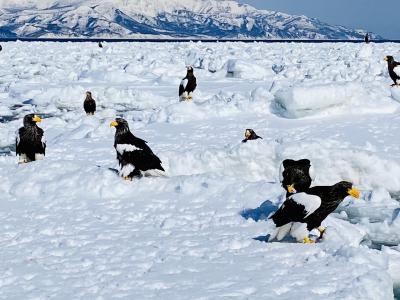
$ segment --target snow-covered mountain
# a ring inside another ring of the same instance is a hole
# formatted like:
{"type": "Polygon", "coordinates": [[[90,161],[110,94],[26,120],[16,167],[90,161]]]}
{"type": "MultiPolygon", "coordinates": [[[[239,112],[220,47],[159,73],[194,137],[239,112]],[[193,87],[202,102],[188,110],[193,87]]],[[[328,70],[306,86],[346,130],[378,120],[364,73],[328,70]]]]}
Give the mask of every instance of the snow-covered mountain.
{"type": "Polygon", "coordinates": [[[295,16],[273,11],[261,10],[229,0],[61,0],[3,0],[0,5],[0,37],[105,37],[110,38],[167,37],[252,38],[320,39],[351,39],[362,38],[365,32],[361,30],[353,30],[340,26],[333,26],[305,16],[295,16]]]}

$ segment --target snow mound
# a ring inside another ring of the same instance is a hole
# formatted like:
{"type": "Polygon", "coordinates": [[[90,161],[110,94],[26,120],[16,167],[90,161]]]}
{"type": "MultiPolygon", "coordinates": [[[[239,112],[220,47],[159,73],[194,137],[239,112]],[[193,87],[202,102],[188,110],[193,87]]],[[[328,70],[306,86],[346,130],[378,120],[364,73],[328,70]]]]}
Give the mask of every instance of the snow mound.
{"type": "Polygon", "coordinates": [[[400,165],[397,160],[381,158],[378,154],[372,152],[359,149],[347,149],[349,144],[326,140],[311,141],[313,140],[306,140],[304,141],[295,143],[295,145],[288,145],[283,151],[283,157],[302,158],[307,152],[307,158],[312,161],[316,174],[316,185],[334,184],[342,180],[347,180],[365,189],[372,190],[383,186],[390,191],[400,191],[400,178],[391,174],[400,174],[400,165]]]}
{"type": "Polygon", "coordinates": [[[227,75],[228,77],[239,78],[252,79],[256,79],[261,80],[265,78],[274,76],[275,74],[271,68],[266,69],[258,64],[256,63],[250,63],[246,61],[238,59],[231,59],[226,62],[227,75]]]}
{"type": "Polygon", "coordinates": [[[389,98],[379,99],[375,99],[374,95],[368,92],[364,86],[359,83],[353,82],[347,82],[345,83],[338,83],[315,85],[305,85],[282,89],[276,92],[275,97],[275,105],[277,114],[289,118],[300,118],[310,116],[335,114],[344,113],[374,113],[378,112],[385,113],[394,112],[399,106],[391,102],[389,98]]]}
{"type": "Polygon", "coordinates": [[[257,181],[262,180],[275,181],[277,176],[276,169],[278,165],[275,152],[275,144],[267,143],[262,140],[257,140],[246,143],[241,143],[237,145],[229,146],[222,150],[200,149],[197,151],[183,151],[164,154],[168,163],[169,168],[169,173],[174,176],[196,174],[211,173],[244,179],[248,181],[257,181]],[[263,160],[263,164],[258,163],[263,160]]]}
{"type": "Polygon", "coordinates": [[[253,113],[268,114],[270,110],[270,107],[273,95],[263,88],[258,88],[250,92],[250,95],[244,95],[240,93],[224,91],[205,99],[199,99],[195,97],[193,102],[184,102],[171,104],[160,109],[151,116],[150,121],[155,122],[182,123],[198,120],[202,120],[206,119],[233,116],[245,113],[253,113]]]}
{"type": "Polygon", "coordinates": [[[373,44],[364,44],[361,48],[358,54],[358,57],[366,60],[370,59],[373,55],[373,44]]]}

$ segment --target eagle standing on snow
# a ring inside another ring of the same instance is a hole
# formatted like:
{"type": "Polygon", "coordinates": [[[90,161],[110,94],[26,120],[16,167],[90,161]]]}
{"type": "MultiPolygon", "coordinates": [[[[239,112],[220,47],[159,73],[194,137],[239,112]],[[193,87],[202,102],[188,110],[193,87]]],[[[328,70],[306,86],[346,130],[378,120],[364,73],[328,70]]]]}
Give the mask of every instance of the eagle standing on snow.
{"type": "Polygon", "coordinates": [[[46,144],[44,140],[44,131],[35,124],[41,122],[41,118],[33,114],[29,114],[24,117],[23,124],[25,125],[19,129],[17,134],[16,141],[16,154],[19,155],[19,163],[25,163],[42,159],[45,153],[46,144]]]}
{"type": "Polygon", "coordinates": [[[282,186],[287,192],[287,197],[291,194],[307,191],[315,177],[314,173],[314,169],[309,159],[302,159],[297,161],[289,159],[285,159],[281,164],[279,173],[282,186]]]}
{"type": "Polygon", "coordinates": [[[308,235],[310,231],[316,228],[319,230],[321,239],[326,229],[320,226],[323,220],[338,207],[339,204],[349,195],[355,198],[360,198],[360,192],[349,182],[343,181],[331,186],[319,186],[313,187],[305,192],[299,193],[289,196],[277,211],[270,217],[273,221],[277,228],[276,232],[269,237],[269,242],[276,238],[279,242],[288,234],[300,241],[304,243],[313,243],[314,241],[310,239],[308,235]]]}
{"type": "Polygon", "coordinates": [[[187,68],[187,73],[185,78],[183,78],[180,84],[179,89],[179,95],[180,101],[190,101],[193,99],[192,94],[195,89],[196,89],[197,85],[196,78],[193,73],[193,69],[190,65],[187,68]]]}
{"type": "Polygon", "coordinates": [[[389,74],[391,78],[394,82],[395,83],[390,86],[399,86],[400,84],[400,67],[400,63],[395,61],[393,57],[394,56],[387,56],[383,59],[388,62],[388,68],[389,74]]]}
{"type": "Polygon", "coordinates": [[[262,137],[258,136],[253,129],[246,129],[245,134],[245,139],[241,141],[243,142],[241,143],[245,143],[250,140],[262,139],[262,137]]]}
{"type": "Polygon", "coordinates": [[[161,165],[161,160],[155,155],[147,144],[147,142],[134,136],[130,131],[127,121],[121,118],[118,118],[110,123],[110,127],[115,127],[116,129],[114,145],[117,153],[117,157],[121,169],[119,174],[126,180],[132,180],[133,177],[142,177],[142,171],[154,170],[165,171],[161,165]]]}
{"type": "Polygon", "coordinates": [[[86,94],[86,98],[85,98],[83,106],[84,106],[84,109],[87,115],[94,115],[94,114],[96,110],[96,103],[92,96],[91,92],[87,91],[86,94]]]}

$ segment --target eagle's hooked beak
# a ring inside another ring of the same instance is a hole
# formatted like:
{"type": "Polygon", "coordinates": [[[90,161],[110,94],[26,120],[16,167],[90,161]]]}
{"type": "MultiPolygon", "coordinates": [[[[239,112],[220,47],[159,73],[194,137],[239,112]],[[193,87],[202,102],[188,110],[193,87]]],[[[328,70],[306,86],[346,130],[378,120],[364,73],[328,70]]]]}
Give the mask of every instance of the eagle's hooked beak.
{"type": "Polygon", "coordinates": [[[39,116],[35,115],[32,120],[37,123],[40,123],[42,120],[39,116]]]}
{"type": "Polygon", "coordinates": [[[349,195],[357,199],[361,198],[360,197],[360,191],[353,187],[354,188],[349,189],[348,192],[349,195]]]}
{"type": "Polygon", "coordinates": [[[384,61],[388,61],[388,57],[386,55],[384,58],[384,61]]]}
{"type": "Polygon", "coordinates": [[[110,124],[110,127],[117,127],[118,126],[118,122],[114,120],[114,122],[113,120],[110,124]]]}
{"type": "Polygon", "coordinates": [[[288,184],[287,189],[289,193],[293,194],[297,192],[294,187],[294,184],[290,185],[289,186],[288,184]]]}

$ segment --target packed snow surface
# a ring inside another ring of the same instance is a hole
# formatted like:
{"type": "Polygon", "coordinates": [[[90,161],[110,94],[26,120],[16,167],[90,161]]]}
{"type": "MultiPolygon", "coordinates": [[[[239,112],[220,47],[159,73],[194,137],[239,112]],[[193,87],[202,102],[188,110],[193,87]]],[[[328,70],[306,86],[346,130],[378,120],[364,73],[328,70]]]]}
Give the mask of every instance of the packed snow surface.
{"type": "Polygon", "coordinates": [[[400,50],[396,44],[362,45],[353,44],[133,43],[105,43],[101,50],[96,43],[4,43],[0,58],[0,205],[0,299],[308,299],[394,299],[393,289],[400,288],[400,142],[398,136],[400,128],[400,88],[391,88],[384,56],[392,55],[400,60],[400,50]],[[305,246],[289,239],[281,242],[265,242],[275,229],[268,217],[284,201],[284,192],[279,183],[279,165],[286,158],[311,160],[316,174],[315,185],[331,185],[342,180],[352,181],[362,192],[361,200],[346,198],[336,212],[326,219],[327,233],[320,243],[305,246]],[[134,134],[145,140],[162,161],[168,177],[147,177],[129,182],[124,181],[111,169],[118,168],[114,147],[114,129],[108,125],[116,117],[126,118],[134,134]],[[46,157],[41,161],[19,165],[14,154],[15,131],[22,125],[23,116],[32,112],[44,117],[40,126],[45,130],[47,142],[46,157]],[[178,102],[178,87],[188,64],[193,65],[198,84],[192,103],[178,102]],[[86,91],[91,91],[98,107],[96,115],[87,117],[82,109],[86,91]],[[253,128],[263,139],[241,143],[246,128],[253,128]]]}

